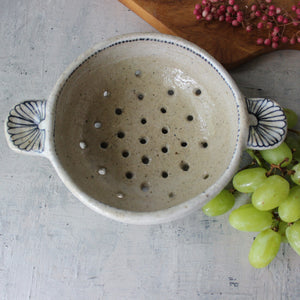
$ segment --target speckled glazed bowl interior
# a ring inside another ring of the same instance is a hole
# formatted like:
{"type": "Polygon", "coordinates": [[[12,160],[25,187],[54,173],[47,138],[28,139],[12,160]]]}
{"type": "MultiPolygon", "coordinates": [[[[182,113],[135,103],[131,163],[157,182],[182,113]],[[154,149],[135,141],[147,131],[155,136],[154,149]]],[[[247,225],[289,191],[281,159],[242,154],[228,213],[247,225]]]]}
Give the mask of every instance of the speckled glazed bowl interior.
{"type": "Polygon", "coordinates": [[[131,35],[111,40],[90,50],[82,56],[65,72],[51,95],[53,119],[52,129],[54,160],[57,170],[68,187],[74,190],[76,195],[92,208],[110,216],[112,211],[115,218],[127,221],[136,218],[142,218],[143,214],[152,221],[169,219],[202,204],[222,189],[230,178],[230,173],[238,164],[236,159],[244,145],[239,145],[241,124],[240,119],[239,95],[234,84],[224,69],[207,54],[192,44],[180,39],[161,35],[146,34],[141,36],[131,35]]]}

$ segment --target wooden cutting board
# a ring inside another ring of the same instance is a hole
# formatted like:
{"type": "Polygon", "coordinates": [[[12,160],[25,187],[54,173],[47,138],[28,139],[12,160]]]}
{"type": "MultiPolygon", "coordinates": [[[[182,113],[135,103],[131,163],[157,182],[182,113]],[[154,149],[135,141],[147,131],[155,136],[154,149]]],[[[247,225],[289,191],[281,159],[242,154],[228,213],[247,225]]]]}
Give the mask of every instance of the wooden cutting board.
{"type": "MultiPolygon", "coordinates": [[[[249,34],[241,27],[234,27],[229,24],[218,22],[220,21],[205,22],[196,20],[193,11],[196,3],[201,1],[189,0],[118,0],[160,32],[182,37],[196,44],[207,51],[219,61],[223,64],[225,68],[231,69],[259,55],[273,51],[272,47],[255,45],[258,37],[266,37],[267,32],[256,29],[249,34]]],[[[283,8],[290,10],[293,4],[299,2],[294,0],[273,0],[272,3],[283,8]]],[[[300,30],[300,24],[298,27],[292,26],[287,26],[284,34],[291,36],[300,30]]],[[[281,44],[278,49],[295,49],[300,50],[300,42],[294,45],[286,44],[281,44]]],[[[235,2],[240,4],[253,3],[253,1],[245,1],[241,0],[235,2]]]]}

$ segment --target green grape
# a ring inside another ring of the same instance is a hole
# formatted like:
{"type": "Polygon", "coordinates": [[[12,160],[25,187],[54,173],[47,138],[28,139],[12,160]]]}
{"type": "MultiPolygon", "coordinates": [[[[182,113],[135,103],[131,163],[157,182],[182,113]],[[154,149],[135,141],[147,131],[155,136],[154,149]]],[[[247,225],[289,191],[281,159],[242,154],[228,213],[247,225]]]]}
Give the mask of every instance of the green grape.
{"type": "Polygon", "coordinates": [[[272,213],[268,211],[260,211],[255,208],[252,204],[245,204],[236,209],[232,211],[229,217],[229,222],[231,226],[240,231],[255,232],[261,231],[271,227],[273,219],[272,213]]]}
{"type": "Polygon", "coordinates": [[[245,193],[251,193],[255,191],[264,181],[266,179],[267,179],[266,175],[267,171],[263,168],[252,168],[250,169],[246,169],[239,172],[233,177],[233,181],[232,182],[235,189],[240,192],[245,193]]]}
{"type": "Polygon", "coordinates": [[[224,214],[232,208],[235,202],[235,199],[232,193],[231,193],[227,190],[222,190],[216,197],[211,200],[205,205],[202,208],[203,211],[205,215],[210,216],[216,216],[224,214]]]}
{"type": "Polygon", "coordinates": [[[275,257],[280,249],[281,239],[281,235],[277,232],[276,232],[271,229],[266,229],[258,234],[251,247],[249,254],[249,261],[252,266],[256,268],[263,268],[267,266],[275,257]]]}
{"type": "Polygon", "coordinates": [[[286,230],[286,236],[288,241],[292,248],[296,251],[299,256],[300,254],[300,220],[289,226],[286,230]]]}
{"type": "Polygon", "coordinates": [[[286,137],[285,141],[290,148],[293,149],[293,158],[298,161],[300,161],[300,136],[294,132],[288,131],[288,133],[286,137]]]}
{"type": "Polygon", "coordinates": [[[293,110],[286,108],[284,108],[284,112],[286,116],[288,125],[289,130],[290,129],[296,126],[298,119],[297,115],[293,110]]]}
{"type": "Polygon", "coordinates": [[[283,221],[282,220],[279,224],[278,232],[281,236],[281,242],[284,243],[288,243],[288,241],[286,237],[286,230],[288,226],[288,223],[287,223],[283,221]]]}
{"type": "Polygon", "coordinates": [[[252,195],[252,202],[253,206],[260,210],[265,211],[273,209],[277,207],[287,198],[289,191],[289,182],[282,177],[278,175],[272,175],[265,180],[264,183],[257,188],[252,195]]]}
{"type": "Polygon", "coordinates": [[[283,167],[287,166],[291,161],[292,159],[292,152],[288,145],[284,142],[276,148],[272,149],[265,150],[261,150],[260,152],[264,160],[271,164],[279,165],[281,163],[282,163],[281,165],[283,167]],[[288,161],[283,163],[281,162],[283,162],[287,157],[288,161]]]}
{"type": "Polygon", "coordinates": [[[299,185],[300,185],[300,163],[297,164],[291,169],[295,171],[296,172],[292,175],[291,176],[292,181],[296,184],[299,185]]]}
{"type": "Polygon", "coordinates": [[[280,218],[284,221],[288,223],[297,221],[300,217],[300,186],[294,186],[290,191],[288,196],[286,200],[282,202],[278,209],[278,213],[280,218]]]}

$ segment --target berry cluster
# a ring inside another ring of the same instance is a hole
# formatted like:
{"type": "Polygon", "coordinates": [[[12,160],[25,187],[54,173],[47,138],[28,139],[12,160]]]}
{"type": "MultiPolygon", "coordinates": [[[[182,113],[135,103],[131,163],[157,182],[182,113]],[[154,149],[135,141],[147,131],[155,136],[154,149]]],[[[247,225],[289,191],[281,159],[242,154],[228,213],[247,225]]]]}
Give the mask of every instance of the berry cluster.
{"type": "MultiPolygon", "coordinates": [[[[267,36],[263,37],[259,37],[256,41],[257,45],[265,45],[277,49],[280,43],[289,43],[293,45],[300,42],[300,30],[296,31],[290,37],[286,33],[287,26],[294,26],[296,29],[300,27],[300,1],[291,7],[291,12],[272,4],[272,0],[255,0],[252,4],[242,5],[237,4],[235,0],[202,0],[201,4],[196,4],[193,12],[197,20],[226,22],[235,27],[241,26],[248,32],[258,29],[262,34],[266,33],[267,36]]],[[[240,4],[243,1],[239,1],[240,4]]]]}

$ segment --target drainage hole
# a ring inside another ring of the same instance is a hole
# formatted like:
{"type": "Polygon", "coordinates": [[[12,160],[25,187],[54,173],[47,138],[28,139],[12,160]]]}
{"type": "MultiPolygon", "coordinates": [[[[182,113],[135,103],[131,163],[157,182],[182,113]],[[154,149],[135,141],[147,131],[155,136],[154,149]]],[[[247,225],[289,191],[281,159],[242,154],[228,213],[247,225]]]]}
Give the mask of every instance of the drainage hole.
{"type": "Polygon", "coordinates": [[[188,121],[191,121],[195,118],[191,115],[188,115],[187,118],[188,121]]]}
{"type": "Polygon", "coordinates": [[[97,129],[101,128],[102,124],[99,122],[95,122],[94,125],[95,128],[97,129]]]}
{"type": "Polygon", "coordinates": [[[144,118],[141,119],[141,124],[146,124],[147,122],[148,121],[144,118]]]}
{"type": "Polygon", "coordinates": [[[201,142],[201,146],[204,148],[207,148],[208,147],[208,143],[206,142],[201,142]]]}
{"type": "Polygon", "coordinates": [[[144,99],[144,95],[142,94],[138,94],[138,98],[139,100],[143,100],[144,99]]]}
{"type": "Polygon", "coordinates": [[[161,150],[163,153],[167,153],[168,152],[168,148],[165,146],[161,148],[161,150]]]}
{"type": "Polygon", "coordinates": [[[166,108],[162,107],[160,110],[163,114],[167,112],[166,108]]]}
{"type": "Polygon", "coordinates": [[[102,149],[106,149],[108,147],[108,143],[106,142],[101,142],[100,146],[102,149]]]}
{"type": "Polygon", "coordinates": [[[203,177],[204,181],[205,180],[209,178],[209,174],[204,174],[203,177]]]}
{"type": "Polygon", "coordinates": [[[125,137],[125,133],[121,131],[117,133],[117,137],[121,139],[125,137]]]}
{"type": "Polygon", "coordinates": [[[127,179],[132,179],[133,177],[133,173],[129,171],[128,172],[127,171],[125,175],[127,179]]]}
{"type": "Polygon", "coordinates": [[[150,188],[150,187],[149,183],[143,182],[145,183],[142,183],[140,187],[143,192],[148,192],[150,188]]]}
{"type": "Polygon", "coordinates": [[[129,152],[125,150],[122,152],[122,156],[125,158],[127,158],[129,156],[129,152]]]}
{"type": "Polygon", "coordinates": [[[168,172],[164,171],[161,173],[161,175],[163,178],[167,178],[168,176],[168,172]]]}
{"type": "Polygon", "coordinates": [[[181,162],[180,166],[183,171],[188,171],[189,169],[189,164],[185,162],[181,162]]]}
{"type": "Polygon", "coordinates": [[[199,96],[201,94],[201,90],[198,88],[197,90],[196,88],[194,92],[196,96],[199,96]]]}
{"type": "Polygon", "coordinates": [[[165,134],[167,134],[169,130],[168,129],[167,127],[163,127],[162,129],[162,133],[165,134]]]}
{"type": "Polygon", "coordinates": [[[115,110],[115,114],[120,115],[121,115],[123,111],[122,110],[121,108],[116,108],[115,110]]]}
{"type": "Polygon", "coordinates": [[[174,90],[173,89],[169,89],[168,91],[168,95],[172,96],[173,94],[174,96],[174,90]]]}
{"type": "Polygon", "coordinates": [[[181,146],[183,147],[187,147],[187,142],[181,142],[181,146]]]}
{"type": "Polygon", "coordinates": [[[144,137],[143,137],[139,139],[140,143],[142,144],[146,144],[147,143],[147,139],[144,137]]]}
{"type": "Polygon", "coordinates": [[[149,164],[150,160],[147,156],[143,156],[142,159],[142,163],[145,164],[149,164]]]}
{"type": "Polygon", "coordinates": [[[174,198],[175,196],[176,195],[172,192],[169,193],[169,198],[174,198]]]}

